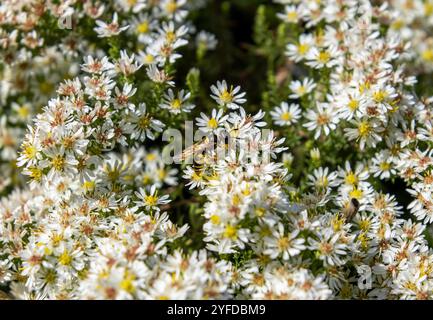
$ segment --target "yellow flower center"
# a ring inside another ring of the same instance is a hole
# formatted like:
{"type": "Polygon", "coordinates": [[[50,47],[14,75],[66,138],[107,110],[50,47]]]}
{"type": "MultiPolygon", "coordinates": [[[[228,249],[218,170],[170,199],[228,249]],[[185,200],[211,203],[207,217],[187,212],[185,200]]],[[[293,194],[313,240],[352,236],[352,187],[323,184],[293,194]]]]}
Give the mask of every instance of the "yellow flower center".
{"type": "Polygon", "coordinates": [[[355,111],[359,106],[359,101],[355,99],[351,99],[348,104],[348,106],[351,111],[355,111]]]}
{"type": "Polygon", "coordinates": [[[145,63],[150,64],[154,62],[154,56],[150,54],[147,54],[144,58],[145,63]]]}
{"type": "Polygon", "coordinates": [[[166,34],[166,38],[167,42],[171,43],[175,41],[174,40],[176,39],[176,36],[174,32],[170,31],[169,30],[166,34]]]}
{"type": "Polygon", "coordinates": [[[367,80],[365,83],[361,84],[360,84],[359,88],[359,92],[361,93],[365,93],[363,92],[370,89],[370,84],[367,80]]]}
{"type": "Polygon", "coordinates": [[[62,234],[58,234],[54,233],[52,237],[53,246],[58,246],[63,239],[63,235],[62,234]]]}
{"type": "Polygon", "coordinates": [[[56,155],[51,161],[51,163],[54,169],[58,171],[62,171],[64,168],[65,164],[65,160],[64,156],[58,155],[56,155]]]}
{"type": "Polygon", "coordinates": [[[289,247],[290,241],[288,237],[280,237],[282,238],[278,239],[278,247],[280,250],[284,250],[288,248],[289,247]]]}
{"type": "Polygon", "coordinates": [[[227,225],[224,231],[224,234],[223,234],[225,238],[230,238],[228,239],[236,240],[237,238],[237,231],[236,227],[235,227],[231,225],[227,225]]]}
{"type": "Polygon", "coordinates": [[[384,101],[386,99],[387,95],[386,91],[380,90],[375,92],[374,91],[373,98],[376,103],[380,103],[384,101]]]}
{"type": "Polygon", "coordinates": [[[327,177],[325,176],[321,177],[317,180],[317,186],[321,187],[325,187],[327,186],[329,182],[327,177]]]}
{"type": "Polygon", "coordinates": [[[217,128],[218,126],[218,122],[215,118],[211,118],[208,122],[208,126],[213,129],[217,128]]]}
{"type": "Polygon", "coordinates": [[[405,26],[403,25],[405,25],[403,20],[399,19],[397,20],[396,20],[391,24],[391,28],[395,30],[399,30],[405,26]]]}
{"type": "Polygon", "coordinates": [[[27,145],[26,145],[23,151],[25,157],[30,160],[30,159],[34,159],[36,157],[37,151],[34,145],[29,144],[27,145]]]}
{"type": "Polygon", "coordinates": [[[66,249],[59,257],[58,259],[60,264],[66,266],[70,265],[72,261],[72,258],[66,249]]]}
{"type": "Polygon", "coordinates": [[[363,191],[359,189],[355,188],[349,193],[349,194],[351,198],[360,199],[361,199],[363,195],[363,191]]]}
{"type": "Polygon", "coordinates": [[[143,22],[138,25],[137,25],[136,29],[137,33],[143,34],[148,32],[149,30],[149,23],[146,21],[143,22]]]}
{"type": "Polygon", "coordinates": [[[350,172],[350,173],[346,175],[345,180],[347,184],[352,185],[356,185],[358,183],[358,179],[356,175],[352,172],[350,172]]]}
{"type": "Polygon", "coordinates": [[[287,13],[287,18],[288,22],[296,23],[298,20],[298,15],[296,11],[292,11],[287,13]]]}
{"type": "Polygon", "coordinates": [[[126,273],[123,280],[120,283],[120,288],[129,293],[133,293],[135,291],[135,287],[133,284],[134,279],[135,281],[135,276],[130,274],[131,273],[126,272],[126,273]]]}
{"type": "Polygon", "coordinates": [[[433,62],[433,49],[427,49],[422,52],[422,59],[425,61],[429,62],[433,62]]]}
{"type": "Polygon", "coordinates": [[[103,270],[98,273],[98,278],[101,279],[105,279],[109,277],[109,271],[107,270],[103,270]]]}
{"type": "Polygon", "coordinates": [[[292,119],[292,115],[288,112],[285,112],[281,114],[280,119],[284,121],[290,121],[292,119]]]}
{"type": "Polygon", "coordinates": [[[387,171],[391,168],[391,164],[387,162],[381,162],[379,166],[382,171],[387,171]]]}
{"type": "Polygon", "coordinates": [[[264,215],[266,211],[265,208],[260,207],[255,209],[255,214],[259,217],[265,216],[264,215]]]}
{"type": "Polygon", "coordinates": [[[94,190],[95,189],[95,185],[96,185],[94,181],[86,181],[82,184],[82,188],[83,188],[85,192],[89,192],[94,190]]]}
{"type": "Polygon", "coordinates": [[[152,206],[155,206],[157,204],[158,198],[157,196],[147,195],[149,196],[145,196],[145,200],[144,198],[146,205],[152,206]]]}
{"type": "Polygon", "coordinates": [[[321,51],[318,56],[318,61],[324,64],[325,64],[329,61],[331,57],[329,53],[326,51],[321,51]]]}
{"type": "Polygon", "coordinates": [[[425,16],[429,16],[433,14],[433,3],[428,3],[428,2],[424,4],[424,12],[425,16]]]}
{"type": "Polygon", "coordinates": [[[242,194],[245,196],[249,196],[252,192],[252,190],[248,184],[242,191],[242,194]]]}
{"type": "Polygon", "coordinates": [[[144,129],[148,128],[151,121],[150,117],[146,114],[147,115],[142,116],[139,120],[137,124],[140,129],[144,129]]]}
{"type": "Polygon", "coordinates": [[[158,170],[157,171],[157,172],[159,179],[163,180],[164,179],[167,177],[167,171],[164,169],[160,169],[158,170]]]}
{"type": "Polygon", "coordinates": [[[28,169],[30,173],[30,178],[35,181],[40,182],[43,174],[41,169],[34,167],[32,167],[28,169]]]}
{"type": "Polygon", "coordinates": [[[361,220],[359,223],[359,228],[364,231],[368,231],[369,228],[371,224],[372,223],[368,220],[361,220]]]}
{"type": "Polygon", "coordinates": [[[18,115],[21,119],[25,119],[29,116],[30,112],[30,109],[28,105],[21,105],[17,110],[18,115]]]}
{"type": "Polygon", "coordinates": [[[299,44],[298,47],[298,51],[300,55],[305,55],[308,51],[310,48],[311,47],[307,44],[299,44]]]}
{"type": "Polygon", "coordinates": [[[366,250],[368,247],[368,238],[365,232],[363,232],[359,234],[358,239],[360,242],[363,249],[366,250]]]}
{"type": "Polygon", "coordinates": [[[297,87],[296,93],[301,96],[305,94],[306,92],[306,87],[303,85],[301,85],[301,87],[300,85],[298,89],[297,87]]]}
{"type": "Polygon", "coordinates": [[[416,284],[410,281],[407,281],[404,286],[406,288],[413,291],[417,291],[417,287],[416,284]]]}
{"type": "Polygon", "coordinates": [[[220,98],[224,103],[228,103],[232,101],[233,97],[231,93],[226,90],[225,90],[221,93],[220,98]]]}
{"type": "Polygon", "coordinates": [[[241,200],[242,199],[238,196],[240,195],[234,195],[232,199],[232,203],[234,206],[238,206],[240,204],[241,200]]]}
{"type": "Polygon", "coordinates": [[[150,153],[146,155],[146,160],[149,161],[154,161],[156,159],[156,155],[154,153],[150,153]]]}
{"type": "Polygon", "coordinates": [[[219,224],[221,220],[219,216],[217,215],[213,215],[210,217],[210,221],[214,224],[219,224]]]}
{"type": "Polygon", "coordinates": [[[178,6],[176,2],[177,1],[169,1],[165,7],[166,11],[170,14],[172,14],[177,10],[178,6]]]}
{"type": "Polygon", "coordinates": [[[363,121],[359,123],[358,128],[359,136],[364,137],[368,136],[371,130],[371,127],[368,121],[363,121]]]}
{"type": "Polygon", "coordinates": [[[175,99],[171,102],[171,106],[172,108],[177,110],[180,109],[181,105],[181,101],[179,99],[175,99]]]}
{"type": "Polygon", "coordinates": [[[345,220],[345,218],[337,215],[333,218],[332,223],[333,230],[336,231],[336,232],[341,230],[344,224],[345,220]]]}

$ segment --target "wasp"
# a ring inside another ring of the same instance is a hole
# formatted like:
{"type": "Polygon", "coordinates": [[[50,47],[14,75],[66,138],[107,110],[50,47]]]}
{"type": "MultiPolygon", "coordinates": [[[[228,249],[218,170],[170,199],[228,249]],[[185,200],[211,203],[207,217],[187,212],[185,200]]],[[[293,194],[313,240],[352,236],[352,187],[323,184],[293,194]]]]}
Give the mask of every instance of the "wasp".
{"type": "Polygon", "coordinates": [[[253,117],[248,116],[238,124],[233,126],[228,132],[223,130],[213,134],[205,137],[200,141],[192,145],[185,149],[179,154],[174,156],[174,161],[177,162],[184,161],[192,156],[200,155],[206,150],[217,150],[218,146],[221,146],[220,142],[222,142],[224,149],[229,149],[232,144],[233,139],[235,140],[239,138],[239,134],[243,128],[251,126],[254,121],[253,117]]]}
{"type": "Polygon", "coordinates": [[[174,161],[177,162],[184,161],[192,156],[198,155],[204,153],[202,152],[210,148],[214,143],[214,141],[211,141],[212,139],[206,136],[200,141],[192,145],[185,149],[179,154],[174,156],[174,161]]]}
{"type": "Polygon", "coordinates": [[[348,204],[342,209],[342,213],[344,216],[346,220],[346,222],[350,222],[355,216],[357,213],[359,209],[360,205],[359,201],[355,198],[351,198],[348,204]]]}

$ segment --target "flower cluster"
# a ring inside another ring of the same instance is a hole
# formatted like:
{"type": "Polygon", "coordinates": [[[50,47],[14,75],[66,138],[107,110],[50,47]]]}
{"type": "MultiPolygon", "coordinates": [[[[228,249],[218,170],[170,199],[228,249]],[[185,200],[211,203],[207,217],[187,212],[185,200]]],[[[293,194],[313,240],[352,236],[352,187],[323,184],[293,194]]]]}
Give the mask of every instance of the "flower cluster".
{"type": "MultiPolygon", "coordinates": [[[[410,18],[405,13],[399,15],[395,12],[403,9],[394,1],[390,10],[385,3],[380,7],[374,7],[369,1],[345,2],[337,3],[325,1],[320,4],[286,1],[285,13],[277,15],[287,24],[306,23],[307,28],[298,37],[297,41],[287,43],[286,54],[300,69],[309,69],[313,79],[294,80],[289,86],[293,94],[288,97],[298,100],[304,110],[305,121],[299,119],[294,104],[291,112],[285,105],[275,108],[274,122],[281,126],[284,119],[295,119],[310,131],[314,131],[314,138],[320,141],[335,140],[344,136],[345,141],[365,154],[357,160],[355,170],[346,162],[344,170],[332,173],[326,168],[316,169],[309,180],[315,187],[326,188],[340,186],[336,195],[321,192],[320,205],[332,201],[341,208],[337,211],[344,212],[350,209],[353,198],[360,206],[357,221],[359,231],[355,238],[346,244],[355,245],[348,252],[357,254],[349,259],[354,265],[360,263],[371,267],[373,288],[367,295],[379,298],[391,298],[395,296],[407,298],[427,298],[431,296],[431,276],[430,267],[432,255],[424,235],[427,224],[431,222],[430,189],[429,183],[430,171],[430,99],[419,99],[413,93],[413,88],[416,83],[414,73],[403,63],[411,61],[419,47],[412,47],[392,28],[402,19],[410,18]],[[390,195],[376,192],[370,183],[371,176],[387,182],[391,179],[402,179],[408,184],[408,192],[416,198],[408,207],[418,222],[401,219],[401,209],[390,195]],[[359,249],[368,252],[369,258],[365,260],[362,254],[356,253],[359,249]],[[383,31],[384,17],[389,28],[383,31]]],[[[339,293],[361,298],[362,293],[343,287],[339,293]]],[[[344,275],[333,269],[336,278],[344,279],[344,275]]],[[[427,10],[417,12],[428,15],[427,10]]]]}
{"type": "MultiPolygon", "coordinates": [[[[10,178],[0,181],[0,193],[7,193],[15,186],[22,186],[24,181],[16,169],[17,151],[24,137],[27,126],[35,116],[49,100],[55,96],[57,85],[65,79],[71,79],[79,74],[82,57],[92,56],[98,59],[87,61],[90,73],[107,71],[106,59],[99,58],[106,56],[116,59],[121,58],[115,68],[127,77],[133,74],[140,65],[150,66],[149,75],[152,79],[161,83],[169,83],[170,76],[164,67],[175,62],[181,55],[177,52],[196,31],[193,25],[187,26],[186,19],[189,11],[199,6],[199,3],[173,0],[153,2],[141,1],[132,2],[120,0],[107,2],[97,1],[29,1],[15,1],[7,0],[0,3],[0,66],[0,168],[10,178]],[[129,57],[126,51],[134,53],[129,57]],[[122,48],[128,50],[120,52],[122,48]]],[[[217,43],[212,34],[202,31],[196,35],[204,51],[213,49],[217,43]]],[[[124,91],[125,96],[133,93],[124,91]]],[[[141,139],[146,135],[140,133],[141,139]]]]}
{"type": "Polygon", "coordinates": [[[389,25],[389,32],[398,35],[404,40],[410,42],[411,46],[407,53],[414,69],[411,73],[420,74],[430,73],[432,71],[433,55],[433,40],[431,33],[433,22],[433,2],[429,0],[425,1],[418,0],[409,2],[399,1],[388,1],[388,6],[381,16],[381,21],[385,24],[389,25]]]}
{"type": "Polygon", "coordinates": [[[231,23],[230,3],[210,0],[17,1],[7,0],[0,3],[0,247],[0,294],[15,299],[433,299],[433,103],[429,78],[433,69],[432,23],[433,5],[430,0],[390,1],[279,0],[258,7],[251,39],[233,45],[230,30],[219,30],[216,35],[201,29],[202,15],[218,9],[219,29],[231,23]],[[242,63],[236,68],[229,61],[242,55],[242,63]],[[189,132],[191,122],[197,131],[189,132]]]}

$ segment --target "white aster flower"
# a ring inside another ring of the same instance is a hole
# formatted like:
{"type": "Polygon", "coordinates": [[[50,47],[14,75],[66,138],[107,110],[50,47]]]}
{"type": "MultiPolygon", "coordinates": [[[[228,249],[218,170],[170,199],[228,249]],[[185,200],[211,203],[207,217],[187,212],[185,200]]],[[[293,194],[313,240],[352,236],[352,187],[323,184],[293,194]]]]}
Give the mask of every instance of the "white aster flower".
{"type": "Polygon", "coordinates": [[[287,102],[282,102],[280,106],[275,107],[273,111],[270,112],[271,116],[276,125],[283,126],[291,125],[292,124],[298,122],[298,120],[301,116],[301,111],[299,105],[295,104],[290,104],[290,107],[287,102]]]}
{"type": "Polygon", "coordinates": [[[230,109],[238,109],[240,105],[246,102],[246,99],[243,97],[247,94],[244,92],[239,93],[240,89],[240,85],[234,88],[231,85],[229,89],[225,80],[221,81],[223,82],[218,81],[216,86],[212,84],[211,89],[213,95],[210,96],[221,106],[226,106],[230,109]]]}

